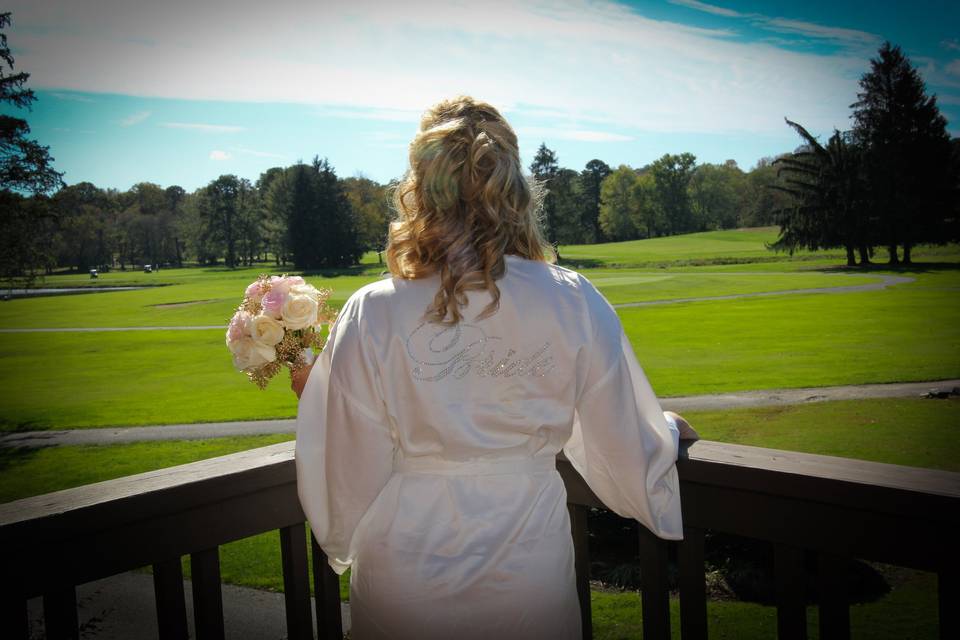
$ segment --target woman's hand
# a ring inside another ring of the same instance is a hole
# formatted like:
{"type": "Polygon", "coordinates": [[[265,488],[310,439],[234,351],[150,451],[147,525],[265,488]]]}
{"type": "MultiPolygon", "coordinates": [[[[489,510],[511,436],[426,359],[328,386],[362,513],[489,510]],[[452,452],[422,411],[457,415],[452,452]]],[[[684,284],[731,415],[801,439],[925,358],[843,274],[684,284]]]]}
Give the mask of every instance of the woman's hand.
{"type": "Polygon", "coordinates": [[[311,364],[303,367],[295,371],[291,371],[291,387],[292,389],[299,399],[301,397],[305,385],[312,369],[313,364],[311,364]]]}
{"type": "Polygon", "coordinates": [[[671,411],[665,411],[664,413],[672,417],[676,422],[679,432],[681,440],[699,440],[699,435],[683,417],[676,413],[671,411]]]}

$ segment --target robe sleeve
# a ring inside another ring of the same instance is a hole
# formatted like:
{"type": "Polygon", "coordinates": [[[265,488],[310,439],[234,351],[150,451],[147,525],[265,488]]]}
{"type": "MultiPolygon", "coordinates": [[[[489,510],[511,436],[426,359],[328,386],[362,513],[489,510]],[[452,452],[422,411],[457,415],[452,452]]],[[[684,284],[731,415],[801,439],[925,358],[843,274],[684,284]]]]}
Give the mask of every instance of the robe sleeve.
{"type": "Polygon", "coordinates": [[[360,321],[362,303],[356,296],[347,301],[330,331],[327,342],[311,371],[298,405],[295,452],[298,492],[301,504],[314,535],[336,573],[341,574],[353,563],[351,543],[362,518],[391,476],[395,441],[386,416],[376,364],[365,350],[360,321]]]}
{"type": "Polygon", "coordinates": [[[679,449],[679,432],[674,421],[664,414],[623,330],[620,320],[611,306],[588,281],[584,285],[592,330],[592,338],[580,363],[582,383],[575,409],[572,435],[564,447],[565,456],[606,506],[621,516],[636,519],[659,537],[679,541],[683,536],[678,473],[675,465],[679,449]]]}

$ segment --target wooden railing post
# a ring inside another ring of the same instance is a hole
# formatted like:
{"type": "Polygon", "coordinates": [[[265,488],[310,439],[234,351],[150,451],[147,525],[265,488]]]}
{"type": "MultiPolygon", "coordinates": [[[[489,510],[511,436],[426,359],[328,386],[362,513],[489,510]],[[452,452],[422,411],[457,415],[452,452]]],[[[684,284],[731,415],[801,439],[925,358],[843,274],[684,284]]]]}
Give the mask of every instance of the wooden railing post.
{"type": "Polygon", "coordinates": [[[160,640],[188,640],[188,629],[181,557],[176,557],[153,564],[153,577],[159,636],[160,640]]]}
{"type": "Polygon", "coordinates": [[[29,640],[29,622],[27,600],[17,593],[4,589],[0,594],[0,637],[21,640],[29,640]]]}
{"type": "Polygon", "coordinates": [[[224,640],[224,622],[218,547],[191,554],[191,565],[194,611],[195,627],[198,640],[224,640]]]}
{"type": "Polygon", "coordinates": [[[850,627],[849,604],[847,594],[847,573],[848,559],[836,555],[825,553],[817,553],[817,582],[819,597],[819,634],[821,640],[850,640],[850,627]]]}
{"type": "Polygon", "coordinates": [[[589,578],[590,570],[589,549],[588,542],[589,538],[588,523],[588,507],[582,505],[568,504],[568,509],[571,525],[571,529],[575,554],[575,562],[576,584],[581,616],[582,639],[587,640],[592,639],[592,615],[589,578]]]}
{"type": "Polygon", "coordinates": [[[667,578],[668,546],[667,541],[657,537],[642,525],[639,528],[639,550],[641,569],[643,631],[645,640],[670,640],[670,631],[669,587],[667,578]]]}
{"type": "Polygon", "coordinates": [[[774,546],[774,567],[777,602],[777,616],[778,640],[807,640],[805,595],[805,577],[803,567],[803,549],[777,542],[774,546]]]}
{"type": "Polygon", "coordinates": [[[71,586],[44,594],[43,599],[44,616],[46,633],[45,637],[49,640],[77,640],[79,636],[78,614],[75,587],[71,586]]]}
{"type": "Polygon", "coordinates": [[[305,526],[304,522],[280,529],[281,550],[287,630],[287,637],[293,640],[313,640],[313,626],[310,608],[310,597],[305,526]]]}
{"type": "Polygon", "coordinates": [[[313,564],[315,602],[318,636],[318,640],[340,640],[343,636],[339,584],[339,578],[329,565],[325,553],[319,545],[311,532],[312,566],[313,564]]]}
{"type": "Polygon", "coordinates": [[[939,636],[941,640],[954,639],[960,636],[960,610],[957,605],[960,601],[960,577],[957,572],[960,571],[960,561],[955,554],[944,558],[941,567],[938,572],[938,602],[939,624],[939,636]]]}
{"type": "Polygon", "coordinates": [[[705,640],[707,636],[707,617],[704,555],[705,535],[703,530],[695,527],[684,527],[684,538],[678,547],[680,606],[681,635],[684,640],[705,640]]]}

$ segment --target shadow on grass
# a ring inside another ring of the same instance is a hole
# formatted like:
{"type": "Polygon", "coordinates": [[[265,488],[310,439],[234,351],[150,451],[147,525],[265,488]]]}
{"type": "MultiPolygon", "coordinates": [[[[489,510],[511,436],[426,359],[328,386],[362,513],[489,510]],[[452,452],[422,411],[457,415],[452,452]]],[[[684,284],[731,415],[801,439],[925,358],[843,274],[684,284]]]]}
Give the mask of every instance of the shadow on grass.
{"type": "Polygon", "coordinates": [[[818,270],[825,272],[860,273],[881,272],[903,274],[907,275],[912,274],[953,271],[960,271],[960,262],[913,262],[909,264],[892,265],[885,263],[870,263],[866,265],[858,265],[854,266],[840,265],[829,267],[824,267],[818,270]]]}
{"type": "MultiPolygon", "coordinates": [[[[708,530],[705,537],[705,566],[709,599],[734,600],[769,605],[775,604],[775,590],[773,548],[772,543],[708,530]]],[[[641,571],[637,549],[638,523],[603,510],[591,509],[588,516],[591,578],[601,581],[605,586],[635,591],[641,588],[641,571]]],[[[890,586],[884,576],[871,565],[855,559],[841,559],[846,577],[848,604],[877,601],[890,592],[890,586]]],[[[807,604],[815,604],[820,600],[816,581],[817,559],[813,552],[804,552],[805,596],[807,604]]],[[[672,591],[679,590],[676,547],[671,546],[668,570],[668,583],[672,591]]]]}
{"type": "Polygon", "coordinates": [[[52,428],[49,424],[33,420],[28,420],[17,422],[0,419],[0,434],[21,433],[25,432],[50,430],[52,428]]]}
{"type": "Polygon", "coordinates": [[[15,446],[11,447],[4,446],[0,448],[0,472],[4,472],[9,468],[24,464],[37,455],[41,447],[19,447],[15,446]]]}

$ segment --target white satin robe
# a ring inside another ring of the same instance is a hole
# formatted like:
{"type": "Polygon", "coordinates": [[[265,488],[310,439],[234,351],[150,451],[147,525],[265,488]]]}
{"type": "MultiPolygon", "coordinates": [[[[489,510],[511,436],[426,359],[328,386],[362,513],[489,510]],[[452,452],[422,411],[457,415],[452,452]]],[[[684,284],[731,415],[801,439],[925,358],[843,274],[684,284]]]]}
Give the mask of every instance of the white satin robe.
{"type": "Polygon", "coordinates": [[[470,292],[464,320],[454,329],[423,323],[421,317],[439,287],[438,277],[410,281],[386,279],[361,288],[345,303],[304,389],[298,410],[296,453],[299,497],[313,531],[338,574],[351,567],[351,613],[354,639],[579,639],[580,618],[575,587],[573,550],[564,484],[555,469],[555,457],[561,449],[601,500],[620,515],[636,519],[663,539],[683,538],[676,461],[679,436],[675,425],[665,417],[611,306],[583,276],[563,268],[507,255],[507,272],[497,283],[501,293],[499,311],[484,320],[474,319],[490,299],[486,292],[470,292]]]}

